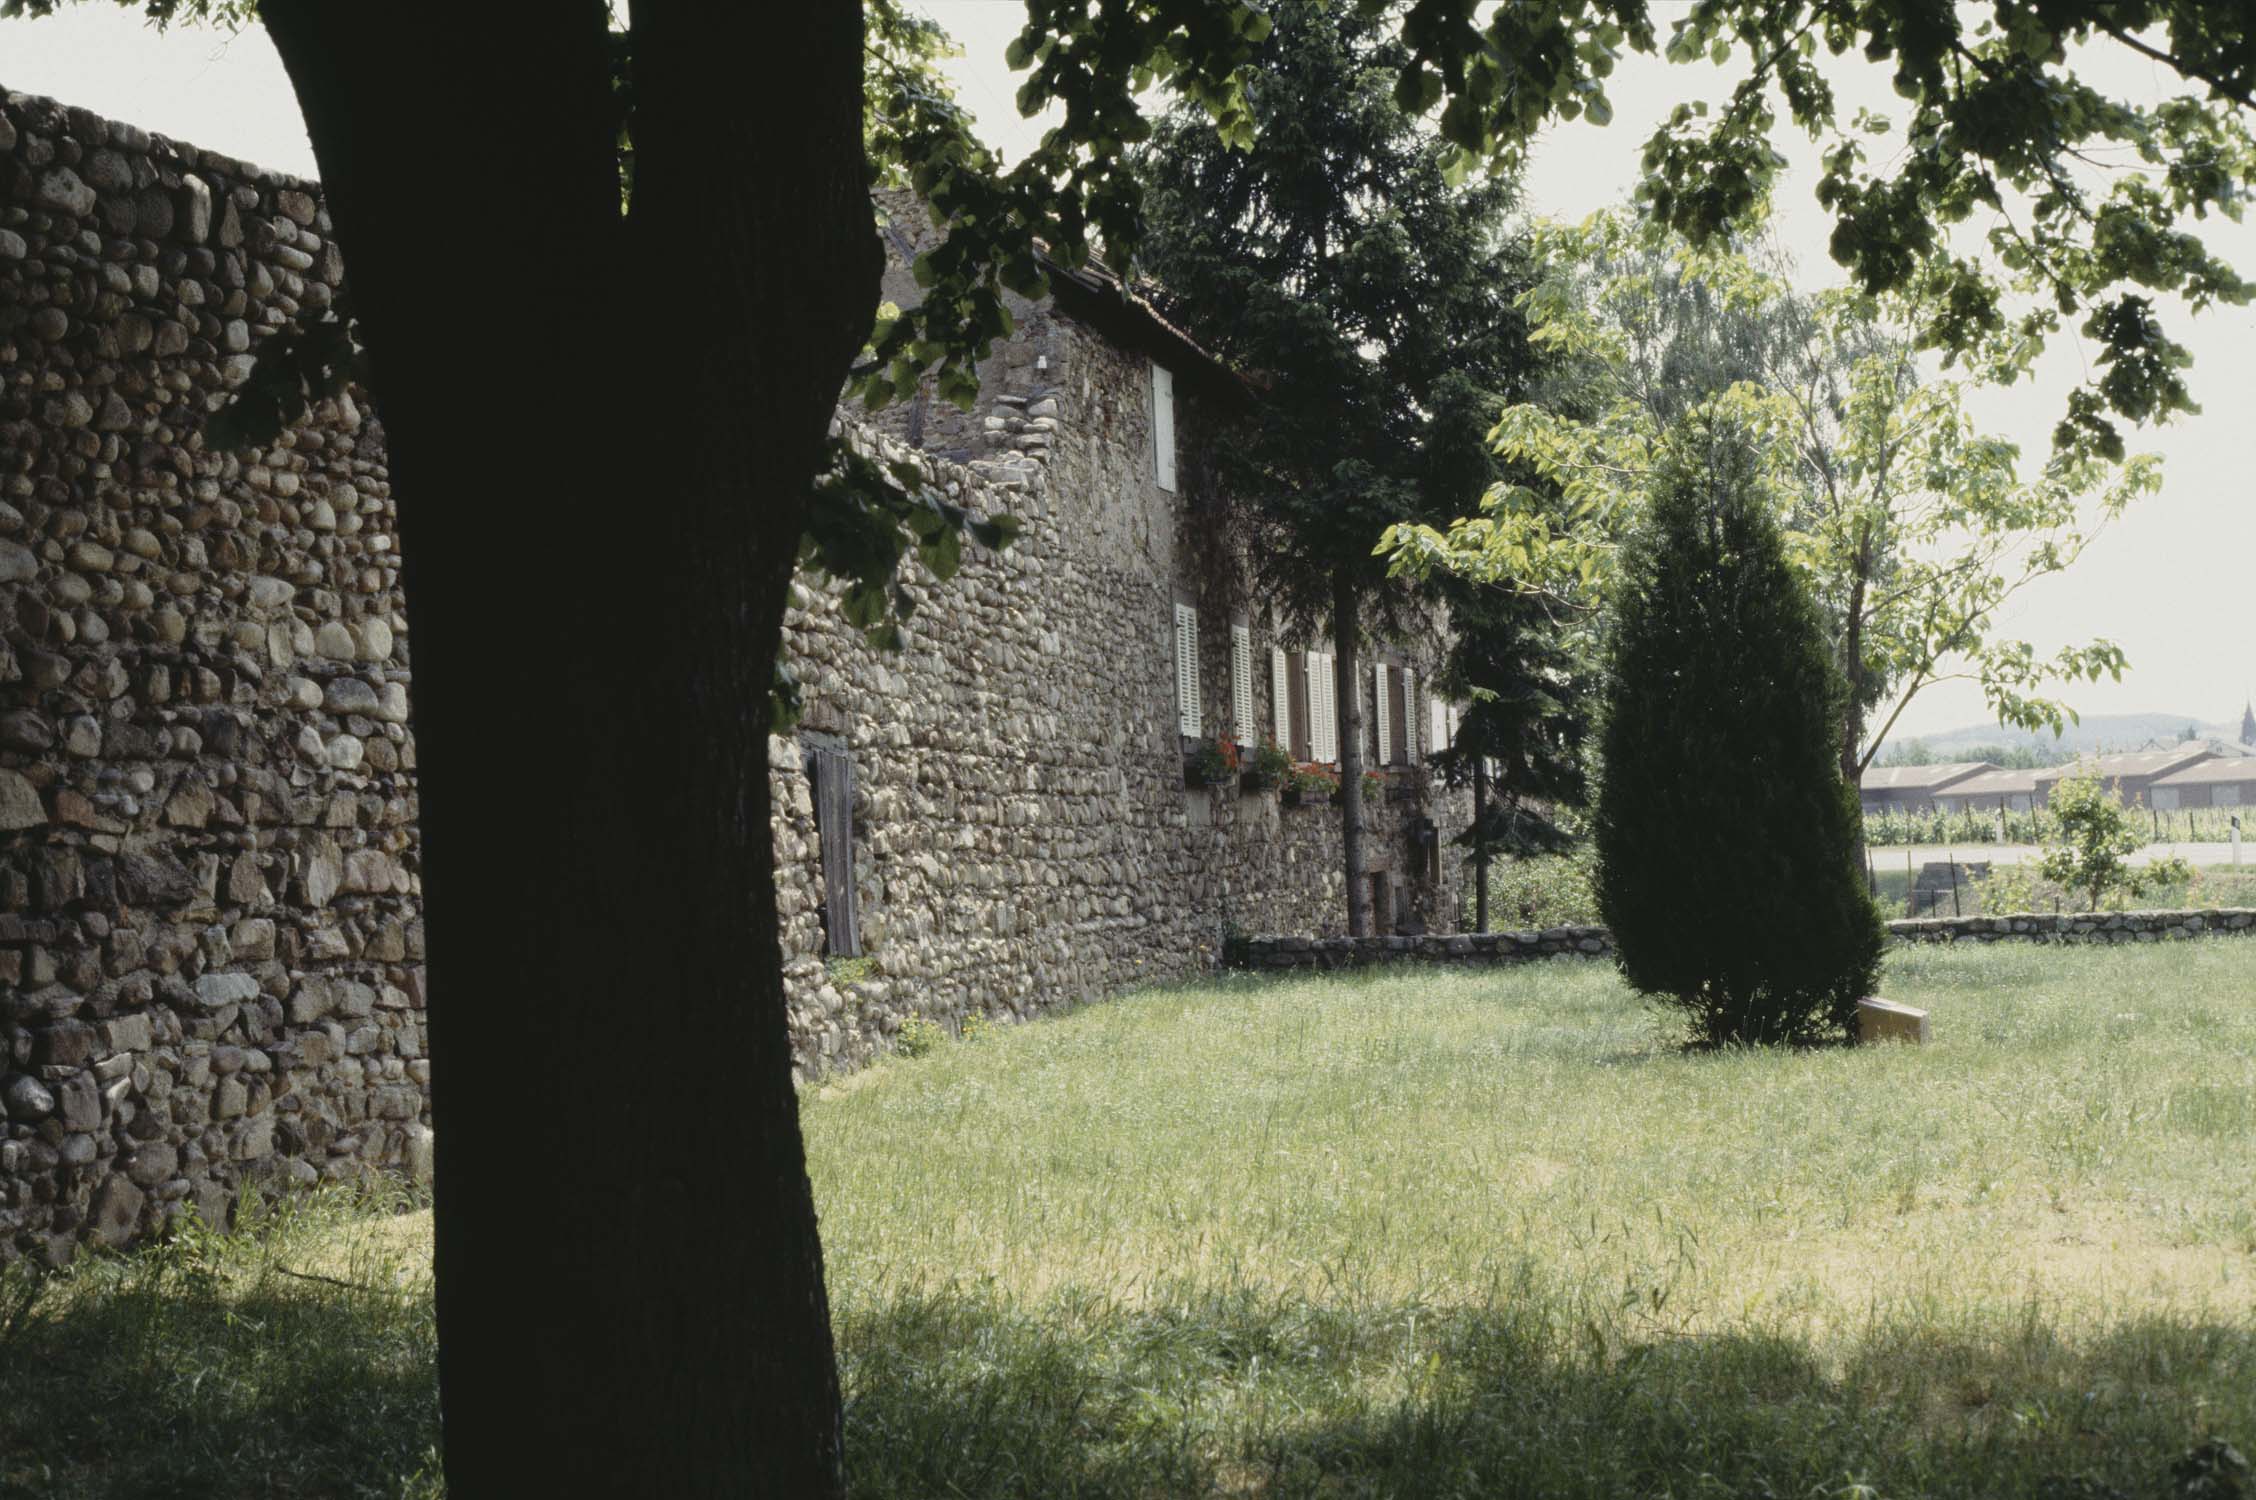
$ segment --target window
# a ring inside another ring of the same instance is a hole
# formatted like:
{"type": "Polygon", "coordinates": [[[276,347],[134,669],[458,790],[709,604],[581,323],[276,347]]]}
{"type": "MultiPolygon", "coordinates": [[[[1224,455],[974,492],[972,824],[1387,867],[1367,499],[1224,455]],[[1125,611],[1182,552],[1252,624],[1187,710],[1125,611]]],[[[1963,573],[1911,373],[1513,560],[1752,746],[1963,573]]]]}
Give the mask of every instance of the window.
{"type": "Polygon", "coordinates": [[[2219,807],[2235,807],[2241,805],[2242,789],[2239,785],[2227,784],[2219,784],[2212,788],[2212,805],[2219,807]]]}
{"type": "Polygon", "coordinates": [[[1272,726],[1275,744],[1291,753],[1298,742],[1294,730],[1290,669],[1287,654],[1282,647],[1273,645],[1271,655],[1272,726]]]}
{"type": "Polygon", "coordinates": [[[1232,732],[1234,739],[1242,746],[1256,743],[1251,641],[1249,625],[1234,621],[1231,626],[1233,711],[1232,732]]]}
{"type": "Polygon", "coordinates": [[[1156,484],[1164,491],[1174,492],[1177,486],[1174,391],[1172,371],[1155,362],[1151,365],[1153,434],[1156,484]]]}
{"type": "Polygon", "coordinates": [[[1332,657],[1326,653],[1311,651],[1305,653],[1308,715],[1308,759],[1315,762],[1335,762],[1339,756],[1339,713],[1332,657]]]}
{"type": "Polygon", "coordinates": [[[1439,696],[1428,699],[1428,753],[1449,748],[1453,737],[1448,724],[1448,706],[1439,696]]]}
{"type": "Polygon", "coordinates": [[[1202,737],[1202,718],[1199,688],[1198,621],[1196,610],[1190,605],[1179,603],[1175,605],[1175,650],[1178,720],[1181,735],[1195,739],[1202,737]]]}
{"type": "Polygon", "coordinates": [[[2179,809],[2179,794],[2176,788],[2156,786],[2151,789],[2152,807],[2155,811],[2179,809]]]}
{"type": "Polygon", "coordinates": [[[800,737],[806,750],[805,767],[811,783],[823,892],[821,912],[826,957],[861,957],[853,853],[853,764],[844,741],[836,736],[805,733],[800,737]]]}
{"type": "Polygon", "coordinates": [[[1409,676],[1406,668],[1389,666],[1382,696],[1382,723],[1379,741],[1382,762],[1389,764],[1406,764],[1410,761],[1409,676]]]}

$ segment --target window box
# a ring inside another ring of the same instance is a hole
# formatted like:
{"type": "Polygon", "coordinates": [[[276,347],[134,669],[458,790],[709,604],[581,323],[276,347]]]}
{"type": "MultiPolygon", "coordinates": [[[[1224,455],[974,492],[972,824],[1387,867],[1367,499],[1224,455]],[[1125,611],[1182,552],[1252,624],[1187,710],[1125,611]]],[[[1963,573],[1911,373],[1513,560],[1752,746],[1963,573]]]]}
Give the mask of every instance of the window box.
{"type": "Polygon", "coordinates": [[[1293,773],[1291,758],[1273,742],[1250,751],[1240,749],[1241,781],[1241,791],[1250,794],[1262,793],[1282,786],[1293,773]]]}
{"type": "Polygon", "coordinates": [[[1236,745],[1223,736],[1212,741],[1201,743],[1186,750],[1184,758],[1185,786],[1195,788],[1209,788],[1229,785],[1237,781],[1240,773],[1240,762],[1236,745]]]}

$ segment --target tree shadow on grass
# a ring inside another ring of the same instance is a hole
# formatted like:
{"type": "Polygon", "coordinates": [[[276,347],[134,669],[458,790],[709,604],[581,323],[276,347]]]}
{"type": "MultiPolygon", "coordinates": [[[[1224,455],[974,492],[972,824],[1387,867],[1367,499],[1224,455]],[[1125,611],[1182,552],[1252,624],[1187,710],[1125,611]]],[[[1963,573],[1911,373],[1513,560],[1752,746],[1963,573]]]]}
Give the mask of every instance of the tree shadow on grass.
{"type": "Polygon", "coordinates": [[[99,1496],[145,1500],[222,1496],[418,1497],[435,1495],[438,1426],[434,1331],[428,1284],[352,1286],[294,1277],[270,1264],[248,1271],[215,1268],[190,1249],[167,1244],[125,1259],[82,1267],[43,1299],[0,1346],[0,1499],[99,1496]]]}
{"type": "Polygon", "coordinates": [[[1403,1307],[1348,1310],[1221,1296],[1139,1308],[1065,1298],[1032,1317],[972,1292],[843,1307],[840,1321],[850,1492],[856,1496],[1134,1497],[1181,1496],[1953,1496],[2047,1500],[2227,1500],[2256,1488],[2192,1487],[2171,1466],[2203,1440],[2256,1438],[2256,1331],[2215,1322],[2134,1321],[2072,1343],[2032,1320],[1978,1335],[1878,1329],[1828,1358],[1791,1338],[1762,1333],[1616,1340],[1604,1327],[1524,1312],[1403,1307]]]}

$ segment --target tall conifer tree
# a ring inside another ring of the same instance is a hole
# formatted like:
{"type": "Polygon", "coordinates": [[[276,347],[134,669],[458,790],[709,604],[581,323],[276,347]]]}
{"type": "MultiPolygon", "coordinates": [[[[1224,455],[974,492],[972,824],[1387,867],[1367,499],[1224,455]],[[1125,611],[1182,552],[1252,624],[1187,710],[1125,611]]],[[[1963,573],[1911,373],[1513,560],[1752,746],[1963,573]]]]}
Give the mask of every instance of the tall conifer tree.
{"type": "Polygon", "coordinates": [[[1261,398],[1214,447],[1222,490],[1238,498],[1255,597],[1274,604],[1291,629],[1330,631],[1337,680],[1350,930],[1371,930],[1360,834],[1363,644],[1419,631],[1435,593],[1392,579],[1373,549],[1385,528],[1406,518],[1447,517],[1496,477],[1484,436],[1503,403],[1521,396],[1535,362],[1514,297],[1529,284],[1526,256],[1512,218],[1517,188],[1504,177],[1451,182],[1444,144],[1395,98],[1408,54],[1390,22],[1348,5],[1310,1],[1277,7],[1247,95],[1257,131],[1249,150],[1224,144],[1196,111],[1182,108],[1161,121],[1139,162],[1147,209],[1140,263],[1159,283],[1164,304],[1200,341],[1261,385],[1261,398]]]}
{"type": "Polygon", "coordinates": [[[1653,477],[1644,520],[1625,548],[1619,607],[1608,633],[1602,782],[1595,808],[1599,906],[1630,984],[1685,1011],[1709,1043],[1765,1043],[1847,1034],[1876,980],[1885,930],[1857,862],[1859,817],[1855,791],[1839,777],[1836,739],[1842,680],[1828,656],[1818,612],[1788,561],[1750,436],[1703,408],[1676,425],[1653,477]]]}

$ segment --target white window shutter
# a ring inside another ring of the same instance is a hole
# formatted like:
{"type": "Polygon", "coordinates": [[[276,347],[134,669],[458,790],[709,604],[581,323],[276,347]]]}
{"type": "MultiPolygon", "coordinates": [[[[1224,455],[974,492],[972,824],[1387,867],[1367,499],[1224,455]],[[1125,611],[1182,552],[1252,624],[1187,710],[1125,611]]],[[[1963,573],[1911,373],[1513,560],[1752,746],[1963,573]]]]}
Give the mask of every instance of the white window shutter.
{"type": "Polygon", "coordinates": [[[1338,707],[1332,657],[1326,653],[1311,651],[1306,654],[1309,685],[1311,759],[1316,762],[1335,762],[1339,755],[1338,730],[1338,707]]]}
{"type": "Polygon", "coordinates": [[[1447,704],[1437,696],[1428,700],[1428,718],[1430,733],[1429,752],[1449,749],[1452,738],[1447,723],[1447,704]]]}
{"type": "Polygon", "coordinates": [[[1376,753],[1373,764],[1383,766],[1389,763],[1391,717],[1390,713],[1389,668],[1385,663],[1373,663],[1373,675],[1375,703],[1376,753]]]}
{"type": "Polygon", "coordinates": [[[1179,729],[1181,734],[1195,739],[1202,737],[1202,720],[1199,688],[1197,611],[1191,606],[1178,603],[1175,607],[1175,641],[1179,729]]]}
{"type": "Polygon", "coordinates": [[[1172,371],[1154,361],[1151,367],[1153,406],[1153,431],[1155,450],[1155,480],[1160,489],[1173,492],[1177,485],[1174,394],[1172,371]]]}
{"type": "Polygon", "coordinates": [[[1250,745],[1256,742],[1250,628],[1244,624],[1231,624],[1232,642],[1233,736],[1238,743],[1250,745]]]}
{"type": "Polygon", "coordinates": [[[1414,766],[1419,758],[1416,678],[1414,669],[1404,668],[1404,730],[1405,760],[1414,766]]]}
{"type": "Polygon", "coordinates": [[[1290,720],[1289,672],[1287,654],[1281,646],[1273,646],[1271,654],[1272,720],[1275,744],[1289,752],[1292,745],[1290,720]]]}

